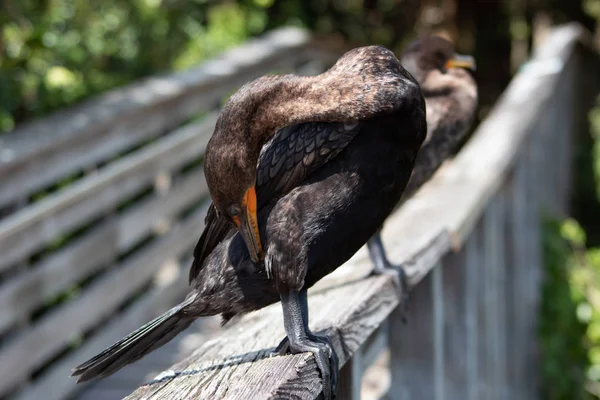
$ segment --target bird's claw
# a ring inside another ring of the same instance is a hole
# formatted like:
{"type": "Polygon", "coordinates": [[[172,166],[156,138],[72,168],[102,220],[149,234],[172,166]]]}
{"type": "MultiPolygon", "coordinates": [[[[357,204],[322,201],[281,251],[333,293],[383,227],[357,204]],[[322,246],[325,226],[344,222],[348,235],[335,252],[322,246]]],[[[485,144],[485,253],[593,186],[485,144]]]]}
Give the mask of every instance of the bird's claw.
{"type": "Polygon", "coordinates": [[[328,336],[309,333],[304,339],[296,339],[293,344],[288,337],[284,338],[271,354],[271,356],[288,354],[290,353],[295,354],[307,352],[311,352],[314,357],[321,374],[323,387],[323,400],[329,400],[335,398],[338,380],[339,360],[337,355],[328,336]]]}
{"type": "Polygon", "coordinates": [[[403,266],[401,265],[393,265],[387,261],[384,265],[376,265],[371,272],[369,276],[386,275],[391,276],[395,286],[400,296],[400,310],[401,318],[403,323],[407,323],[407,315],[409,296],[409,288],[407,275],[403,266]]]}
{"type": "Polygon", "coordinates": [[[277,346],[270,354],[271,357],[278,356],[282,356],[288,354],[290,354],[290,350],[289,341],[288,337],[286,336],[277,346]]]}

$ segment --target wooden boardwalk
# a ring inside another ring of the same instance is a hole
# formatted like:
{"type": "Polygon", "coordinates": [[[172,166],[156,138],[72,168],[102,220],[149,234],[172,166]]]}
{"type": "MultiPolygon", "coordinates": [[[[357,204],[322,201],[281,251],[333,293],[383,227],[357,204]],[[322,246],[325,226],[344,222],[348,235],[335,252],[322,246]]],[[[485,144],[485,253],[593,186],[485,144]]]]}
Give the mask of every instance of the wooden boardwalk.
{"type": "Polygon", "coordinates": [[[126,367],[118,373],[103,380],[93,383],[74,398],[78,400],[100,400],[121,399],[127,396],[139,386],[150,381],[160,373],[178,360],[190,354],[197,348],[202,345],[213,337],[218,335],[221,329],[219,318],[212,317],[198,320],[185,332],[163,347],[153,352],[138,362],[126,367]]]}
{"type": "MultiPolygon", "coordinates": [[[[219,336],[223,331],[218,317],[208,317],[197,321],[187,330],[166,345],[153,352],[139,361],[122,369],[119,373],[97,382],[91,384],[83,391],[75,396],[72,400],[108,400],[125,398],[142,385],[149,382],[173,364],[191,354],[210,340],[219,336]]],[[[389,371],[389,352],[380,354],[366,372],[362,388],[361,400],[372,400],[383,399],[389,388],[391,377],[389,371]]],[[[237,322],[233,320],[232,330],[237,322]]]]}
{"type": "MultiPolygon", "coordinates": [[[[568,211],[571,182],[571,144],[598,89],[598,58],[586,48],[587,35],[575,25],[557,28],[512,82],[496,106],[452,162],[447,162],[425,186],[386,221],[382,235],[392,262],[405,264],[412,288],[407,325],[403,324],[397,309],[401,297],[390,276],[365,277],[371,267],[363,251],[308,291],[311,330],[328,331],[342,367],[338,395],[343,400],[361,399],[365,370],[383,353],[389,353],[390,386],[386,395],[393,399],[464,400],[493,399],[530,400],[538,397],[537,319],[540,287],[543,275],[540,231],[542,214],[564,217],[568,211]]],[[[276,304],[248,316],[164,371],[159,377],[135,391],[127,400],[248,399],[317,399],[323,386],[311,353],[272,357],[267,356],[284,336],[280,305],[276,304]]]]}
{"type": "MultiPolygon", "coordinates": [[[[221,329],[216,319],[206,319],[164,348],[100,383],[75,386],[70,369],[182,300],[186,293],[190,254],[202,230],[208,199],[201,158],[223,99],[248,80],[273,72],[320,73],[339,55],[302,30],[289,28],[271,32],[188,71],[145,79],[4,135],[0,144],[0,397],[18,400],[104,399],[121,398],[162,371],[162,379],[141,387],[127,399],[189,400],[196,393],[205,398],[270,398],[277,392],[312,400],[320,392],[320,380],[311,355],[264,358],[265,353],[283,337],[280,306],[274,305],[221,329]]],[[[445,165],[431,181],[388,220],[383,235],[391,260],[407,263],[413,290],[408,326],[400,324],[396,308],[401,298],[387,277],[363,279],[369,267],[364,250],[310,291],[311,324],[316,330],[330,328],[342,363],[339,399],[391,397],[444,400],[489,398],[534,399],[536,390],[535,324],[541,268],[539,217],[541,210],[560,216],[568,210],[571,176],[570,158],[572,137],[585,129],[587,106],[598,88],[597,63],[580,28],[569,26],[557,29],[528,65],[518,74],[494,110],[455,159],[445,165]]]]}
{"type": "Polygon", "coordinates": [[[41,120],[26,124],[3,136],[0,142],[0,396],[22,400],[59,400],[71,397],[86,387],[68,376],[72,368],[182,300],[187,290],[187,277],[191,252],[202,231],[208,198],[202,165],[203,152],[224,99],[245,82],[272,72],[318,73],[337,58],[337,54],[314,42],[305,30],[287,28],[270,32],[187,71],[152,77],[112,91],[41,120]]]}

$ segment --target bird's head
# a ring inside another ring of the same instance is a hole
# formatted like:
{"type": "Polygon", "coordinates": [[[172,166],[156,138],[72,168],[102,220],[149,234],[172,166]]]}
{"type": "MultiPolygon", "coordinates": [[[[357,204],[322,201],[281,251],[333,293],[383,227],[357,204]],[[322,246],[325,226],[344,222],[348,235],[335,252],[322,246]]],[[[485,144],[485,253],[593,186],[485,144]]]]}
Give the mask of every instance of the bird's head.
{"type": "Polygon", "coordinates": [[[257,199],[255,187],[256,177],[256,167],[258,155],[250,154],[248,147],[244,146],[242,142],[221,140],[222,136],[217,134],[220,125],[218,123],[215,133],[209,142],[205,154],[205,176],[212,200],[218,212],[230,221],[240,233],[245,243],[252,261],[256,263],[263,259],[264,255],[260,238],[257,214],[257,199]]]}
{"type": "Polygon", "coordinates": [[[401,60],[404,67],[416,78],[419,83],[423,82],[428,74],[433,71],[437,71],[444,74],[453,69],[460,68],[475,70],[476,64],[473,57],[455,53],[453,44],[447,40],[437,36],[421,36],[407,45],[403,53],[401,60]]]}

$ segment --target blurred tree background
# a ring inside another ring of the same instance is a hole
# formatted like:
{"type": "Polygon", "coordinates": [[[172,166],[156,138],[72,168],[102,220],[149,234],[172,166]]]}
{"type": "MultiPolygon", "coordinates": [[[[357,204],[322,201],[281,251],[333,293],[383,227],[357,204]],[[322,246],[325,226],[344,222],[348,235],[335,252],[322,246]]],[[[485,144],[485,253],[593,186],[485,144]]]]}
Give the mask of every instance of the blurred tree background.
{"type": "MultiPolygon", "coordinates": [[[[461,52],[473,54],[477,60],[481,104],[479,118],[484,117],[517,70],[554,24],[579,21],[599,38],[600,0],[212,0],[107,0],[95,2],[84,0],[2,0],[0,8],[0,136],[17,125],[110,89],[152,74],[188,68],[250,37],[279,26],[290,25],[305,27],[318,34],[338,36],[351,45],[382,44],[399,53],[406,42],[419,33],[434,32],[452,38],[461,52]]],[[[590,113],[590,135],[578,139],[576,151],[576,185],[573,197],[573,219],[566,221],[548,221],[544,228],[544,243],[547,278],[544,286],[540,338],[544,399],[600,398],[600,162],[600,106],[590,113]]]]}

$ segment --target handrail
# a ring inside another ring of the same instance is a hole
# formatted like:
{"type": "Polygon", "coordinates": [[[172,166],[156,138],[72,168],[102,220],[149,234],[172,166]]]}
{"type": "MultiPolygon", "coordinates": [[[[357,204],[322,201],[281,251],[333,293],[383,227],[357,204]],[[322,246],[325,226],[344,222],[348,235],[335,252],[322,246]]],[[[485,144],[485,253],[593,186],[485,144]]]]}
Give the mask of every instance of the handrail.
{"type": "Polygon", "coordinates": [[[257,39],[250,40],[241,46],[224,53],[218,58],[207,61],[195,68],[181,72],[151,77],[104,94],[71,108],[59,111],[48,117],[21,126],[0,138],[0,208],[27,195],[31,191],[41,189],[63,177],[101,162],[116,152],[125,150],[142,140],[155,137],[204,110],[212,110],[219,106],[224,96],[251,79],[268,73],[270,69],[289,69],[311,58],[317,52],[320,59],[331,57],[331,53],[314,44],[309,34],[304,30],[296,28],[283,28],[269,33],[257,39]]]}
{"type": "Polygon", "coordinates": [[[217,58],[188,71],[153,77],[107,93],[73,108],[57,112],[49,117],[20,127],[0,138],[0,398],[13,393],[20,399],[62,399],[84,388],[69,377],[70,368],[134,329],[139,324],[181,300],[186,291],[182,270],[202,228],[208,197],[202,165],[202,153],[213,129],[218,109],[234,89],[253,78],[274,72],[319,73],[338,57],[328,44],[314,41],[304,29],[283,28],[249,41],[217,58]],[[42,190],[44,198],[35,195],[42,190]]]}
{"type": "MultiPolygon", "coordinates": [[[[570,176],[563,171],[570,163],[570,144],[575,128],[572,121],[584,111],[569,106],[581,92],[577,77],[585,71],[581,58],[585,34],[578,26],[568,25],[555,30],[529,63],[518,73],[494,109],[453,161],[447,162],[421,190],[387,220],[382,236],[392,260],[404,262],[414,293],[408,325],[403,327],[395,310],[400,301],[391,279],[386,277],[363,278],[370,267],[363,249],[348,262],[309,291],[312,330],[328,329],[343,369],[339,397],[346,399],[358,398],[364,361],[391,342],[393,386],[390,393],[413,393],[413,398],[480,398],[481,392],[505,393],[534,393],[535,379],[528,381],[510,374],[508,352],[528,366],[532,362],[531,343],[535,335],[537,292],[541,274],[539,215],[541,208],[563,214],[569,206],[565,194],[570,186],[570,176]],[[448,337],[467,338],[458,356],[447,348],[448,337]],[[506,332],[509,317],[514,323],[510,349],[506,332]],[[476,340],[490,341],[483,356],[476,340]],[[455,313],[464,318],[465,323],[446,319],[455,313]],[[463,300],[445,302],[446,296],[460,296],[463,300]],[[517,287],[522,289],[507,298],[506,291],[517,287]],[[454,272],[463,277],[452,286],[454,272]],[[377,349],[365,347],[367,342],[380,344],[377,349]],[[459,357],[461,365],[452,365],[452,357],[459,357]],[[458,380],[449,379],[452,374],[461,376],[458,380]],[[368,339],[380,335],[384,340],[368,339]],[[447,254],[452,249],[458,254],[447,254]]],[[[268,357],[268,353],[284,335],[279,305],[273,305],[236,323],[129,396],[128,400],[211,398],[245,399],[252,398],[316,398],[323,388],[311,354],[268,357]]]]}

